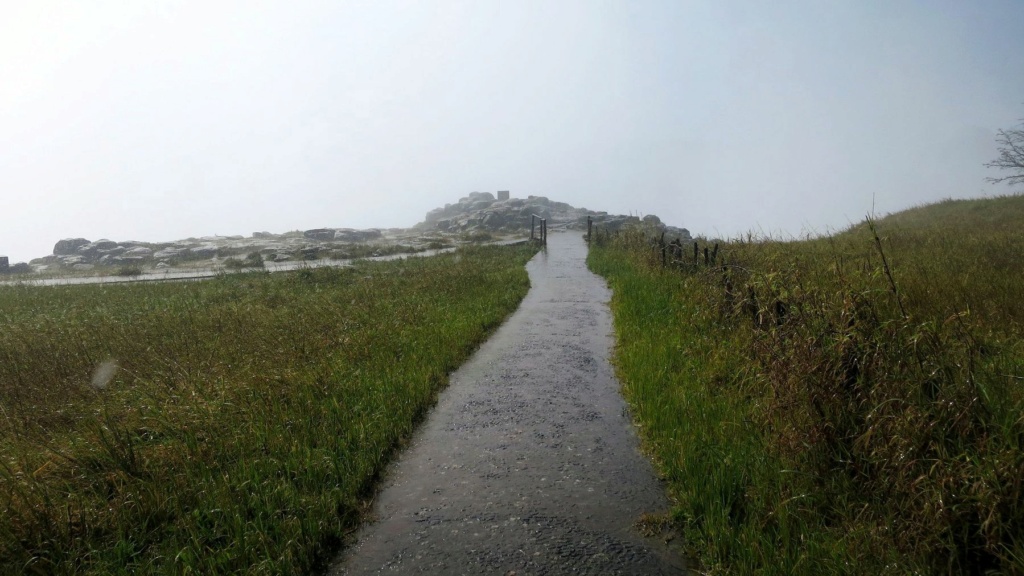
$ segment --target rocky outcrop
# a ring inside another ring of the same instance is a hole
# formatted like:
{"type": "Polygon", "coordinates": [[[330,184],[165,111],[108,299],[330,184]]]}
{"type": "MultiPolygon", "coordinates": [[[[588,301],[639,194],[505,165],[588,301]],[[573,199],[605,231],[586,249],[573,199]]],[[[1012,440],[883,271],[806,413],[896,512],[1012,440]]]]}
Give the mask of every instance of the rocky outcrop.
{"type": "Polygon", "coordinates": [[[251,237],[235,236],[209,236],[162,243],[151,243],[134,241],[90,240],[82,238],[69,238],[57,242],[52,255],[32,260],[31,265],[36,271],[89,270],[129,265],[142,268],[211,267],[221,266],[229,259],[243,259],[254,253],[272,262],[326,258],[348,258],[386,253],[418,251],[430,248],[442,235],[418,231],[393,229],[386,232],[380,229],[321,228],[280,234],[256,231],[251,237]]]}
{"type": "Polygon", "coordinates": [[[84,238],[66,238],[58,241],[55,245],[53,251],[53,255],[72,255],[80,247],[88,244],[91,242],[84,238]]]}
{"type": "Polygon", "coordinates": [[[615,215],[574,207],[566,203],[553,201],[543,196],[529,196],[525,199],[510,198],[503,192],[499,200],[487,192],[474,192],[454,203],[429,211],[423,222],[416,226],[421,229],[432,229],[447,233],[463,233],[477,231],[522,233],[529,230],[534,215],[547,220],[549,230],[586,230],[588,217],[602,229],[614,231],[631,224],[652,227],[666,232],[667,236],[686,241],[690,239],[689,230],[664,225],[656,215],[648,215],[641,219],[635,216],[615,215]]]}
{"type": "Polygon", "coordinates": [[[529,232],[533,216],[547,219],[549,231],[564,230],[586,230],[588,216],[602,229],[616,230],[628,225],[641,224],[663,230],[672,239],[690,240],[689,232],[684,229],[665,226],[657,216],[649,215],[641,219],[633,216],[615,215],[579,208],[541,196],[514,199],[504,190],[496,196],[490,192],[473,192],[455,202],[428,212],[424,221],[410,229],[357,229],[328,227],[282,233],[255,232],[250,236],[210,236],[158,243],[102,239],[93,241],[83,238],[65,238],[55,244],[52,255],[32,260],[34,270],[101,270],[105,267],[129,266],[136,268],[212,267],[222,265],[228,259],[244,259],[257,252],[267,262],[297,261],[324,258],[348,258],[434,249],[481,237],[477,232],[487,232],[489,236],[507,234],[520,236],[529,232]]]}

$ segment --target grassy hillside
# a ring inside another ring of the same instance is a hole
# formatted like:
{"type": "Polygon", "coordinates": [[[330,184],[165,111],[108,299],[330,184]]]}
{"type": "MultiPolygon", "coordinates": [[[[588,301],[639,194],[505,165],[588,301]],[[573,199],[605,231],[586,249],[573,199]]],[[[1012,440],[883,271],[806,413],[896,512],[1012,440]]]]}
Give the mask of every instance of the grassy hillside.
{"type": "Polygon", "coordinates": [[[608,278],[614,290],[613,306],[619,342],[615,358],[628,400],[679,504],[674,514],[705,572],[795,574],[844,573],[1024,573],[1024,284],[1024,197],[1006,197],[986,200],[942,202],[858,225],[832,237],[797,242],[747,241],[722,244],[713,263],[693,262],[692,247],[663,259],[659,240],[637,231],[596,238],[589,265],[608,278]]]}
{"type": "Polygon", "coordinates": [[[530,286],[524,265],[536,249],[524,246],[473,248],[431,258],[274,274],[255,273],[228,276],[204,282],[68,287],[0,287],[0,573],[81,574],[304,574],[335,552],[343,535],[357,525],[374,482],[393,450],[447,382],[447,377],[518,304],[530,286]]]}

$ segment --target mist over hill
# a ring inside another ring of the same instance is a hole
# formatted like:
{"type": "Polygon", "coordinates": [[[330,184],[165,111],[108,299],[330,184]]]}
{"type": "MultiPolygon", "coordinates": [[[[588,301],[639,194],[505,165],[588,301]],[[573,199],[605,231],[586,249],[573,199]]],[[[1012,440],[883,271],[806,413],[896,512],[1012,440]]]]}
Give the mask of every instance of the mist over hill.
{"type": "Polygon", "coordinates": [[[378,228],[360,229],[328,227],[282,232],[257,231],[248,236],[204,236],[164,242],[77,238],[65,238],[56,242],[51,254],[5,268],[0,260],[0,272],[84,272],[118,268],[133,271],[155,270],[185,267],[258,266],[261,261],[278,262],[327,259],[340,260],[403,253],[413,253],[454,246],[466,242],[527,236],[538,219],[545,219],[549,231],[586,230],[588,219],[607,230],[616,230],[631,223],[640,223],[661,229],[674,238],[688,240],[690,236],[688,229],[664,225],[656,215],[619,215],[577,207],[541,196],[512,197],[508,191],[497,192],[473,192],[456,201],[429,211],[421,222],[410,228],[378,228]]]}

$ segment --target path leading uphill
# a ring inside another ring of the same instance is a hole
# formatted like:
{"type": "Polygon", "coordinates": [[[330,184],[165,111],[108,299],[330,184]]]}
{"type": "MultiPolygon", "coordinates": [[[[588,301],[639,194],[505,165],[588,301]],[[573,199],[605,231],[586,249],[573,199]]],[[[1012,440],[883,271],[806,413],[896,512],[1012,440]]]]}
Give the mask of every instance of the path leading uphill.
{"type": "Polygon", "coordinates": [[[669,504],[649,462],[642,456],[608,358],[612,344],[612,326],[607,303],[611,295],[603,280],[585,268],[586,247],[579,233],[550,235],[548,248],[527,265],[533,287],[518,310],[451,379],[450,385],[409,445],[391,468],[374,506],[375,521],[360,530],[356,541],[329,570],[332,575],[393,574],[546,574],[684,574],[682,557],[660,536],[645,539],[633,525],[644,514],[666,512],[669,504]]]}

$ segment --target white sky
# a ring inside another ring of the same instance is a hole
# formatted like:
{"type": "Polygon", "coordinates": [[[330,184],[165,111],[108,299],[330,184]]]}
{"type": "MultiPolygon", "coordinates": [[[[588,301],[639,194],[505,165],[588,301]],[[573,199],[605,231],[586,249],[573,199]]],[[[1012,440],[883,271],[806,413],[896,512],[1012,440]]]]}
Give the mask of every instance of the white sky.
{"type": "Polygon", "coordinates": [[[823,232],[860,220],[873,206],[879,214],[934,200],[1012,192],[985,184],[983,163],[995,158],[995,130],[1013,127],[1024,114],[1024,1],[874,0],[780,2],[541,0],[447,2],[0,0],[0,252],[18,261],[46,255],[63,236],[160,241],[194,236],[331,227],[410,226],[431,209],[475,191],[510,190],[514,198],[534,194],[612,213],[657,214],[668,223],[709,235],[823,232]]]}

